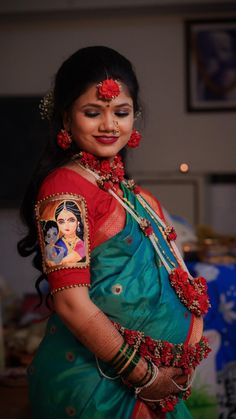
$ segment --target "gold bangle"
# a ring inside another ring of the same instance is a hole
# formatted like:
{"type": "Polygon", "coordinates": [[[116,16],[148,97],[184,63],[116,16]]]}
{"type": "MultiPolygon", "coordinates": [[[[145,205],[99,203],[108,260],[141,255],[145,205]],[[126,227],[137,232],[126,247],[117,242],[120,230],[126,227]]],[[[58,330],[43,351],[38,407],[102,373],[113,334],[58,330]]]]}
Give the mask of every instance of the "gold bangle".
{"type": "Polygon", "coordinates": [[[118,375],[122,374],[122,373],[129,365],[132,361],[137,351],[137,350],[136,348],[128,360],[125,364],[121,369],[121,370],[117,372],[118,375]]]}

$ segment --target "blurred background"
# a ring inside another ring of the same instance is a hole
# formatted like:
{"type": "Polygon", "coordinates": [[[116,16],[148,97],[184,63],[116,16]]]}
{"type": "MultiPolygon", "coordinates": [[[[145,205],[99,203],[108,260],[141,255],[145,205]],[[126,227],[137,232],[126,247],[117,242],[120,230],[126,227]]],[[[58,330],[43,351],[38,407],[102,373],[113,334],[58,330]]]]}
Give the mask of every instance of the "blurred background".
{"type": "Polygon", "coordinates": [[[19,258],[15,245],[25,232],[19,218],[19,206],[28,182],[46,141],[48,125],[40,119],[38,107],[40,99],[52,86],[55,73],[62,61],[79,48],[91,45],[104,45],[116,49],[130,59],[134,66],[140,83],[144,117],[138,127],[143,133],[142,147],[126,156],[128,171],[136,181],[151,191],[161,202],[170,223],[174,224],[178,234],[178,242],[189,268],[195,274],[207,277],[213,308],[205,320],[205,327],[213,348],[211,357],[199,372],[195,382],[195,392],[189,402],[194,418],[236,418],[236,267],[236,117],[236,0],[43,0],[39,2],[27,0],[0,2],[0,45],[1,55],[0,78],[0,247],[1,253],[0,276],[0,298],[2,309],[2,335],[1,339],[2,393],[1,409],[13,418],[25,418],[29,416],[25,393],[24,371],[41,339],[45,321],[40,322],[48,313],[47,309],[33,310],[37,300],[34,284],[38,274],[31,266],[31,260],[19,258]],[[10,412],[6,397],[17,386],[18,400],[10,412]]]}

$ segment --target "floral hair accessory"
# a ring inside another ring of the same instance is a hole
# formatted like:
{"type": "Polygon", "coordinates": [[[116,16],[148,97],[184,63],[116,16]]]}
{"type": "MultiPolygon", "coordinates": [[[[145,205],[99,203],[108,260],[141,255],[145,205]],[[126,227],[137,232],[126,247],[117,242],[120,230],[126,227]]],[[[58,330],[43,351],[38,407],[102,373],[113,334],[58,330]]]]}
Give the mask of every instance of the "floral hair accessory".
{"type": "Polygon", "coordinates": [[[54,98],[53,91],[51,88],[51,90],[47,92],[45,96],[40,100],[39,108],[41,117],[44,121],[44,119],[50,120],[52,118],[54,103],[54,98]]]}
{"type": "Polygon", "coordinates": [[[110,78],[109,80],[108,78],[97,84],[98,93],[98,97],[103,100],[107,100],[109,101],[114,99],[119,95],[121,91],[121,87],[118,81],[114,80],[110,78]]]}

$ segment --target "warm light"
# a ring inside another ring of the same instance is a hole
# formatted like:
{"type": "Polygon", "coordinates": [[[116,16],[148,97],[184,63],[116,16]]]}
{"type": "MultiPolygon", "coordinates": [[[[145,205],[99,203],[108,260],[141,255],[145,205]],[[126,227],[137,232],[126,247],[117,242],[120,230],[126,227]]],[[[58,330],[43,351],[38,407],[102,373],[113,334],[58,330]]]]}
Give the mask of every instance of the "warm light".
{"type": "Polygon", "coordinates": [[[181,163],[179,167],[180,172],[183,173],[188,173],[189,171],[189,165],[186,163],[181,163]]]}

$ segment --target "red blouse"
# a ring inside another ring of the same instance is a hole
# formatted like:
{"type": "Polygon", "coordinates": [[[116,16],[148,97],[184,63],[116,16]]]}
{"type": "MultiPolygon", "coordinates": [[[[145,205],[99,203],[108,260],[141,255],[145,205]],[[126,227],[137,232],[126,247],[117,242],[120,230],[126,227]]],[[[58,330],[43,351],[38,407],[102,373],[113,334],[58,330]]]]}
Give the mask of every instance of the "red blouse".
{"type": "MultiPolygon", "coordinates": [[[[92,183],[78,173],[71,169],[65,168],[58,168],[48,175],[41,185],[38,196],[39,201],[47,199],[47,197],[60,196],[67,194],[72,194],[79,195],[86,203],[87,214],[86,219],[88,223],[88,231],[90,246],[90,250],[112,237],[124,228],[126,216],[124,208],[119,204],[115,198],[92,183]]],[[[60,264],[57,269],[47,274],[51,292],[61,288],[76,285],[90,286],[90,271],[89,264],[87,267],[60,268],[60,264]]],[[[146,191],[142,190],[141,194],[149,203],[156,212],[164,219],[160,204],[146,191]]]]}

